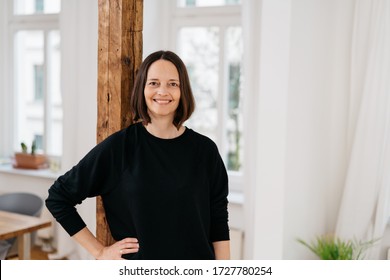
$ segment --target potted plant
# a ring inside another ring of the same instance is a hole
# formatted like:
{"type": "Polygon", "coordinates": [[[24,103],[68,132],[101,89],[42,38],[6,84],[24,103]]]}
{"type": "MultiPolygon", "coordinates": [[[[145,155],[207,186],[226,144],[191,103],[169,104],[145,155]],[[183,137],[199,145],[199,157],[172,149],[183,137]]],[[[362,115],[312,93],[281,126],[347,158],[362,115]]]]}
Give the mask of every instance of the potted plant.
{"type": "Polygon", "coordinates": [[[47,162],[47,158],[45,155],[36,153],[36,144],[34,140],[31,147],[31,151],[32,152],[28,153],[28,148],[26,144],[22,142],[21,145],[22,152],[16,152],[15,155],[15,163],[14,167],[18,168],[33,169],[47,168],[48,167],[47,162]]]}
{"type": "Polygon", "coordinates": [[[310,244],[298,238],[298,242],[302,244],[312,251],[316,255],[323,260],[359,260],[364,258],[364,253],[378,241],[378,239],[371,240],[366,242],[355,240],[341,240],[340,238],[330,235],[326,235],[322,236],[319,236],[313,241],[310,244]]]}

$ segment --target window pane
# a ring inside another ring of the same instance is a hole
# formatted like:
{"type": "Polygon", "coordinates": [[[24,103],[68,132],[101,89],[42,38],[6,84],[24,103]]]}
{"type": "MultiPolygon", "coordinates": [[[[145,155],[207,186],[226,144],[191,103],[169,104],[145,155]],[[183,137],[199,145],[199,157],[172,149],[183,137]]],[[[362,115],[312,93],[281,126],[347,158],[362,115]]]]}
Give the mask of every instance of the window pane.
{"type": "Polygon", "coordinates": [[[44,106],[42,89],[44,81],[42,70],[44,62],[44,35],[43,31],[18,31],[15,36],[15,81],[14,85],[16,109],[16,138],[15,149],[20,151],[20,143],[25,142],[31,149],[31,144],[37,135],[43,135],[44,131],[44,106]]]}
{"type": "Polygon", "coordinates": [[[34,65],[34,92],[35,100],[38,101],[43,100],[43,98],[44,92],[43,94],[44,88],[44,66],[41,64],[38,64],[34,65]]]}
{"type": "Polygon", "coordinates": [[[241,0],[178,0],[178,2],[177,2],[179,7],[200,7],[213,6],[217,6],[234,5],[241,4],[241,0]]]}
{"type": "Polygon", "coordinates": [[[58,30],[48,32],[45,39],[45,33],[40,30],[38,31],[20,31],[16,33],[15,38],[15,78],[14,76],[15,104],[16,108],[15,113],[15,149],[20,151],[20,143],[24,141],[30,150],[33,141],[36,141],[38,152],[44,152],[50,155],[60,156],[62,152],[62,100],[60,90],[60,35],[58,30]]]}
{"type": "Polygon", "coordinates": [[[193,129],[208,136],[216,142],[217,136],[218,113],[217,109],[218,87],[219,44],[218,43],[219,29],[215,27],[187,27],[180,29],[178,36],[178,51],[181,57],[188,68],[191,84],[196,101],[196,110],[194,114],[188,122],[193,129]]]}
{"type": "Polygon", "coordinates": [[[46,14],[59,13],[60,11],[61,4],[61,0],[14,0],[14,14],[22,15],[33,14],[42,14],[42,13],[46,14]]]}
{"type": "Polygon", "coordinates": [[[228,170],[236,171],[240,171],[242,166],[243,144],[243,108],[241,84],[242,78],[242,49],[243,51],[242,41],[241,27],[229,27],[226,32],[226,47],[228,74],[228,101],[226,130],[227,148],[227,166],[228,170]]]}
{"type": "Polygon", "coordinates": [[[47,124],[48,126],[46,131],[47,137],[47,154],[59,156],[62,152],[62,103],[62,99],[60,89],[60,36],[59,31],[52,31],[48,34],[47,77],[48,82],[47,86],[48,90],[47,95],[48,99],[47,118],[48,119],[47,124]]]}

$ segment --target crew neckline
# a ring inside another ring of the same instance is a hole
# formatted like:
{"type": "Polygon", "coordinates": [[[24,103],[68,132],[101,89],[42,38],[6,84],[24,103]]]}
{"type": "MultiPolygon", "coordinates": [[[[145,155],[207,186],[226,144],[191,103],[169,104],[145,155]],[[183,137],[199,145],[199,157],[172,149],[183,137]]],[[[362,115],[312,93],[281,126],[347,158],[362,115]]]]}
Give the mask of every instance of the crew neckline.
{"type": "Polygon", "coordinates": [[[140,126],[142,131],[146,135],[150,138],[163,142],[171,142],[180,140],[186,137],[186,136],[189,132],[190,129],[188,127],[184,126],[185,129],[184,132],[180,135],[176,137],[172,138],[165,139],[167,138],[161,138],[154,135],[150,133],[142,123],[141,121],[139,124],[138,122],[138,126],[140,126]]]}

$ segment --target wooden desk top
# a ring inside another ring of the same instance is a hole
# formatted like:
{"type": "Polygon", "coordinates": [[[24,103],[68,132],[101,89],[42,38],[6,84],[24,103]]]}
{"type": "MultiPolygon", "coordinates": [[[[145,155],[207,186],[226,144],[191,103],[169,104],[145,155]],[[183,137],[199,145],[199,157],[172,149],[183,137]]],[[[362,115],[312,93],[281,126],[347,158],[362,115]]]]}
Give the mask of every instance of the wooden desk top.
{"type": "Polygon", "coordinates": [[[51,226],[51,221],[46,219],[39,218],[30,216],[13,213],[5,211],[0,211],[0,239],[7,239],[11,238],[16,237],[25,233],[30,233],[39,229],[51,226]]]}

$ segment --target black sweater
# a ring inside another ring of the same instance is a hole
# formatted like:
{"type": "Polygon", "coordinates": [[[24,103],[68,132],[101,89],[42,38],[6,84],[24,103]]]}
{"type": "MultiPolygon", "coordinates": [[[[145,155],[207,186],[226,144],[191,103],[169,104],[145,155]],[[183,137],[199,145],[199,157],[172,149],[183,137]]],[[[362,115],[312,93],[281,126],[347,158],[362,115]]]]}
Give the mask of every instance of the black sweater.
{"type": "Polygon", "coordinates": [[[228,182],[226,170],[215,144],[210,139],[187,128],[181,136],[173,139],[161,139],[149,134],[141,123],[137,123],[112,135],[92,149],[76,166],[55,181],[49,190],[46,206],[56,219],[71,236],[87,226],[76,210],[75,205],[80,204],[86,197],[102,196],[108,222],[113,238],[117,241],[130,236],[138,238],[140,248],[138,253],[125,255],[129,259],[215,259],[212,242],[216,241],[229,240],[228,215],[227,208],[228,182]]]}

